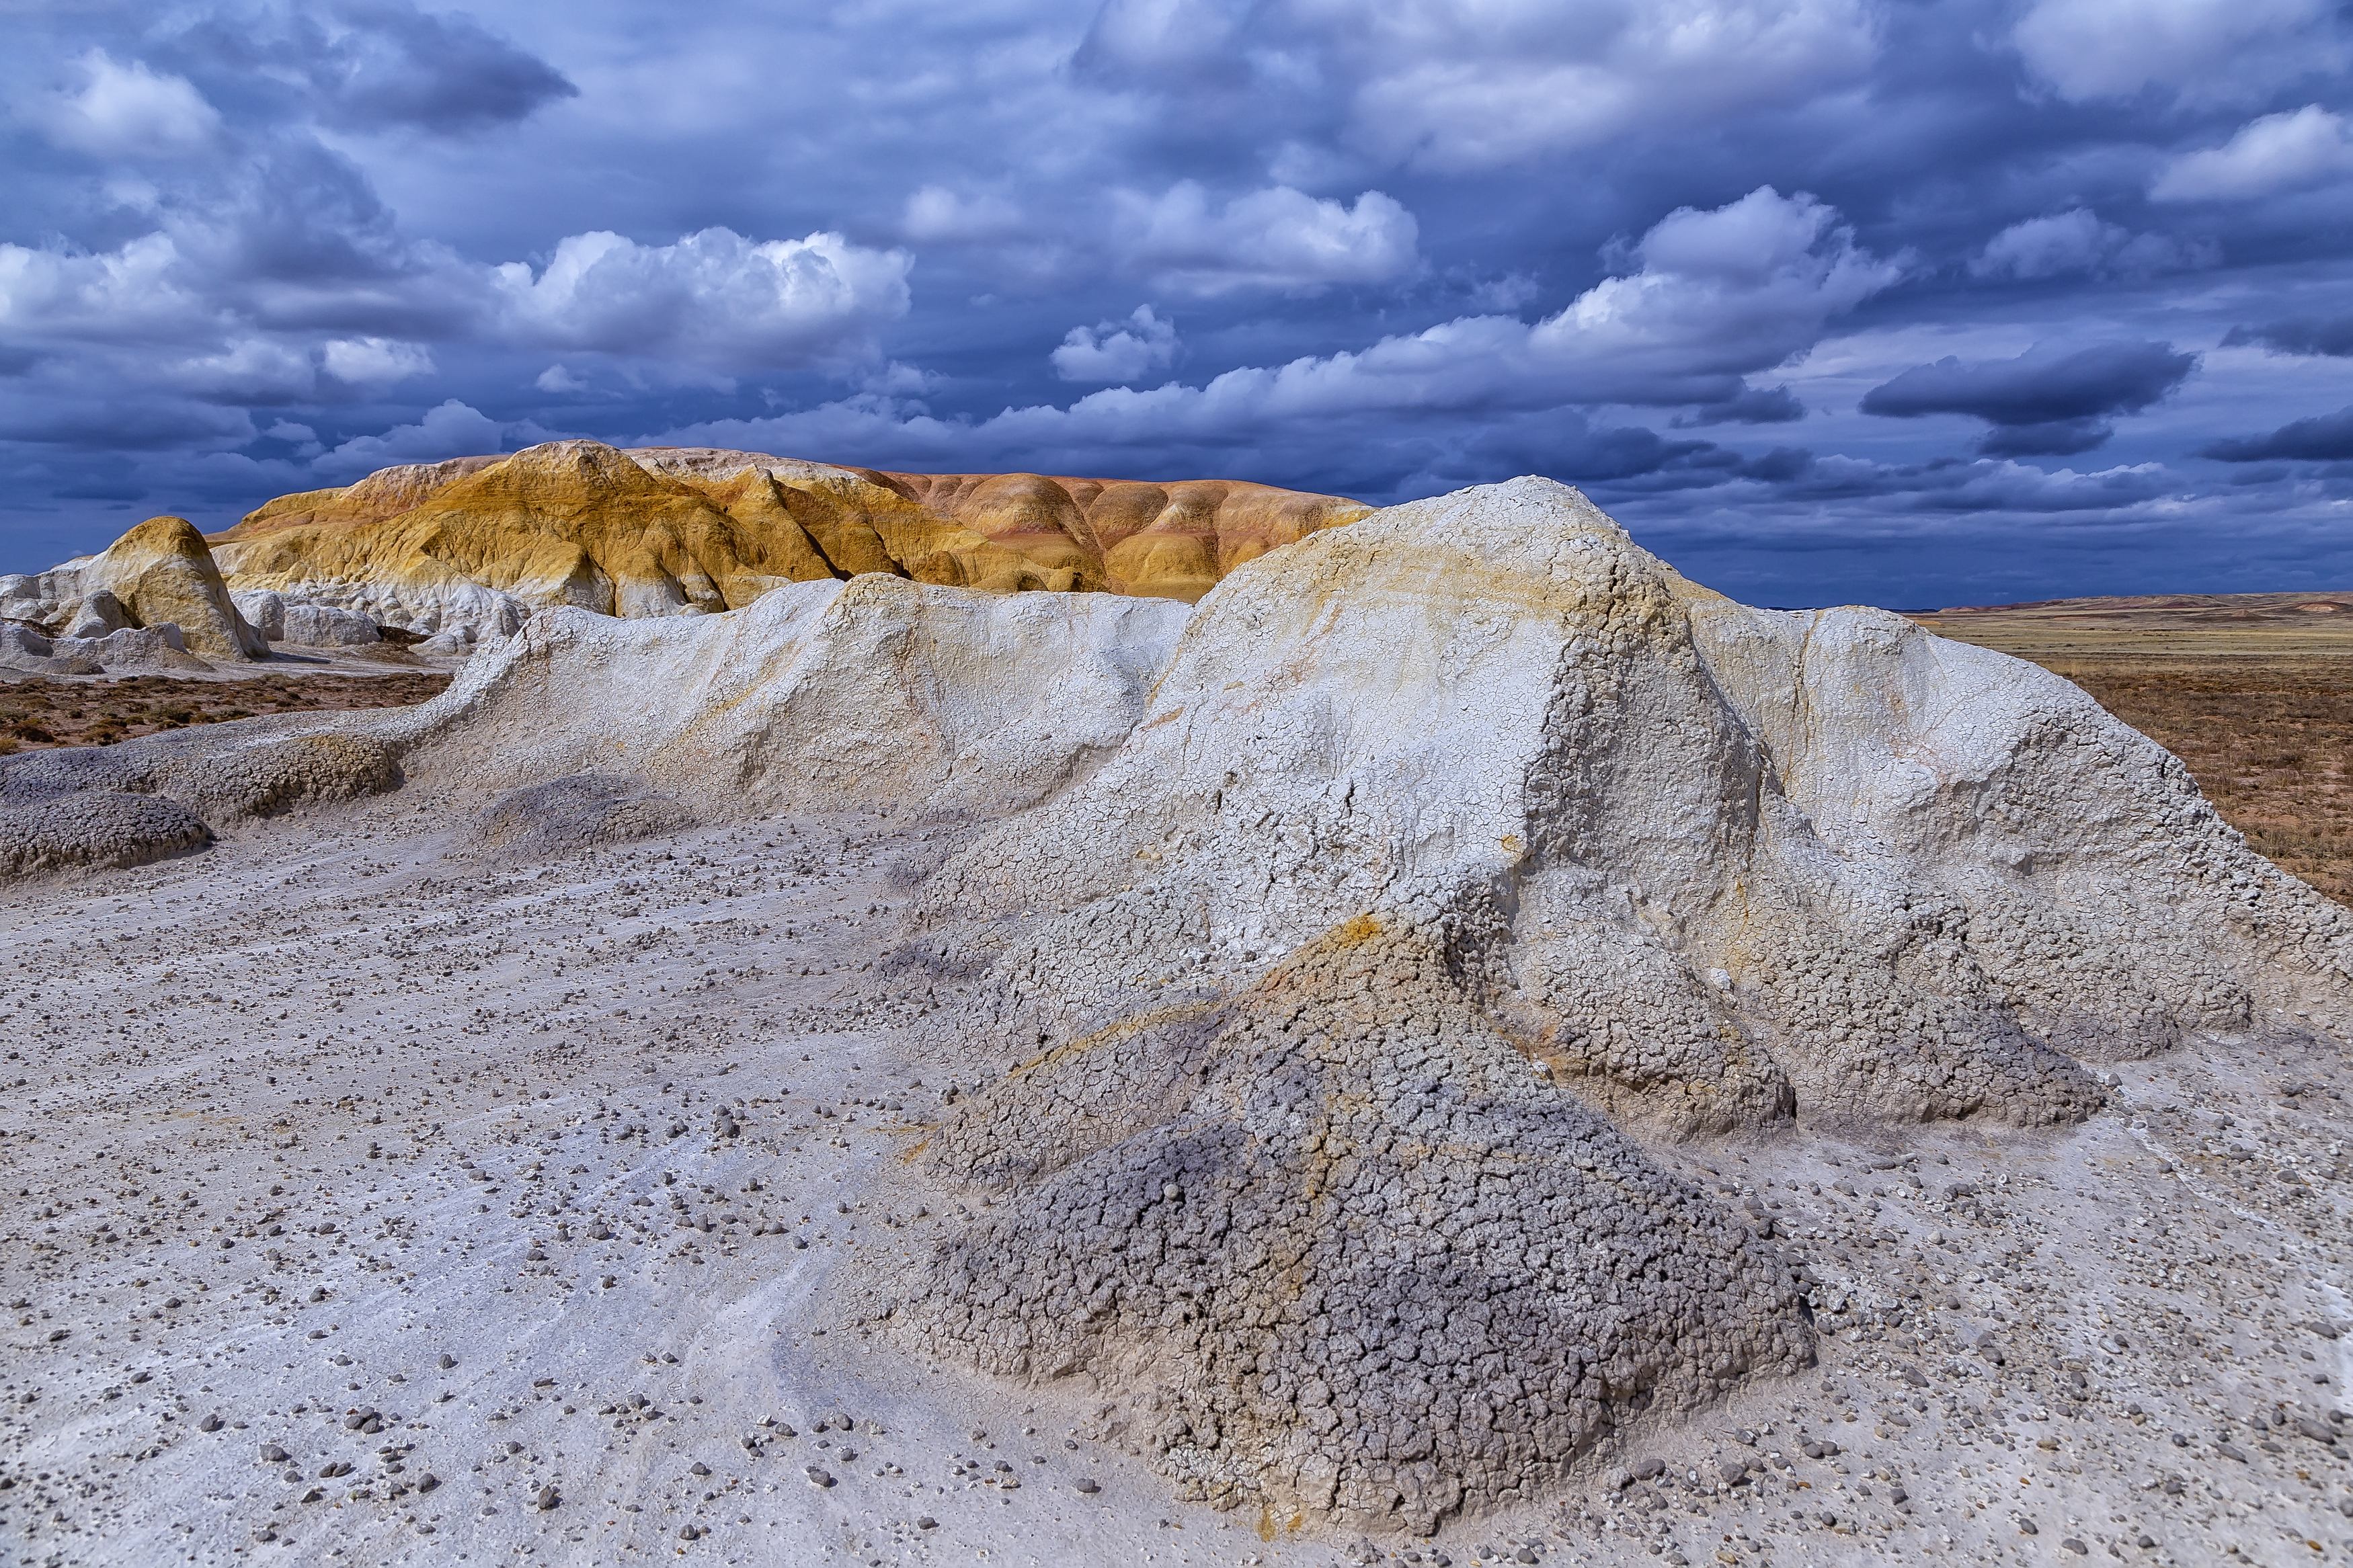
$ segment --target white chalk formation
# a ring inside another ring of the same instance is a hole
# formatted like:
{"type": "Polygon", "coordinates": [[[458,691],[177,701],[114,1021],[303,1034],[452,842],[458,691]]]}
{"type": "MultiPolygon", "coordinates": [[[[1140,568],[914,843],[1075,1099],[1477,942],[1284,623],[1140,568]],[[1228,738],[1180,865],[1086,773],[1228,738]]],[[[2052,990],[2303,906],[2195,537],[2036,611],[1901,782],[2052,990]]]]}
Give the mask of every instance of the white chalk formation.
{"type": "Polygon", "coordinates": [[[528,604],[512,595],[461,580],[436,585],[393,586],[376,584],[317,581],[304,584],[298,595],[271,590],[236,590],[232,595],[242,611],[272,641],[320,647],[349,646],[376,639],[376,627],[390,627],[423,637],[416,650],[429,656],[466,657],[480,645],[500,643],[518,630],[532,614],[528,604]],[[315,619],[295,614],[305,609],[320,612],[315,619]],[[364,622],[369,637],[356,635],[364,622]]]}
{"type": "MultiPolygon", "coordinates": [[[[2055,676],[1864,608],[1788,614],[1746,608],[1681,579],[1569,488],[1525,479],[1380,512],[1240,567],[1198,605],[1090,595],[990,595],[877,576],[786,586],[730,615],[623,622],[565,608],[540,613],[419,710],[335,719],[430,787],[487,801],[470,841],[495,854],[565,853],[699,819],[875,807],[955,828],[960,847],[917,888],[897,965],[979,977],[983,1003],[965,1028],[977,1083],[944,1111],[912,1179],[992,1192],[987,1219],[860,1289],[910,1346],[1009,1379],[1081,1377],[1151,1392],[1150,1452],[1188,1497],[1411,1530],[1546,1486],[1641,1412],[1673,1415],[1812,1357],[1811,1328],[1778,1248],[1645,1154],[1639,1140],[1767,1135],[1793,1122],[2067,1124],[2100,1110],[2099,1061],[2164,1051],[2189,1036],[2247,1039],[2353,1001],[2353,918],[2249,851],[2171,757],[2055,676]]],[[[0,781],[58,821],[75,792],[0,765],[0,781]]],[[[391,766],[338,761],[316,796],[392,786],[391,766]]]]}
{"type": "Polygon", "coordinates": [[[634,774],[716,816],[856,802],[983,816],[1020,809],[1061,788],[1123,743],[1144,710],[1148,684],[1187,620],[1183,604],[1112,595],[992,595],[871,575],[788,584],[729,615],[623,620],[570,607],[542,611],[512,640],[470,665],[444,696],[396,719],[377,721],[429,771],[501,791],[575,773],[634,774]],[[575,721],[551,724],[554,710],[569,710],[575,721]]]}
{"type": "Polygon", "coordinates": [[[138,626],[113,593],[90,579],[91,569],[103,558],[92,556],[68,563],[45,574],[0,575],[0,669],[26,674],[162,673],[208,670],[214,666],[190,651],[181,626],[172,622],[138,626]]]}
{"type": "MultiPolygon", "coordinates": [[[[201,555],[203,542],[188,528],[180,542],[189,559],[162,563],[161,571],[178,577],[176,599],[198,613],[216,658],[264,658],[274,645],[332,651],[379,644],[385,627],[416,635],[415,651],[427,658],[462,658],[509,637],[530,617],[530,606],[514,595],[461,581],[431,589],[397,589],[365,584],[317,583],[294,595],[270,590],[227,590],[201,555]]],[[[189,646],[189,636],[178,622],[141,620],[110,584],[133,568],[113,569],[111,552],[66,563],[43,574],[0,575],[0,665],[11,672],[58,675],[207,670],[216,667],[189,646]]],[[[142,577],[160,569],[150,561],[134,563],[142,577]]]]}

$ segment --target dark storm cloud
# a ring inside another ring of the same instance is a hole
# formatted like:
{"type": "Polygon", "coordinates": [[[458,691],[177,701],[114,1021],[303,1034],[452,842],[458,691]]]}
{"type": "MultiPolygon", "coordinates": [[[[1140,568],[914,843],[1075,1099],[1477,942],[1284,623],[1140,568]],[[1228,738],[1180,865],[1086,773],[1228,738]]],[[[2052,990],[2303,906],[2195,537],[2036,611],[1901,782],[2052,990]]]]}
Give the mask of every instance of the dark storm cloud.
{"type": "Polygon", "coordinates": [[[2308,457],[2196,463],[2207,448],[2307,450],[2304,416],[2352,401],[2353,137],[2345,16],[2315,0],[1004,0],[987,6],[568,4],[117,5],[12,12],[0,228],[0,502],[14,568],[105,542],[132,500],[226,521],[273,492],[345,480],[376,464],[573,434],[700,439],[886,466],[1241,476],[1390,500],[1528,470],[1583,483],[1696,574],[1793,604],[1841,547],[1845,588],[1905,602],[2053,595],[2177,567],[2187,586],[2248,568],[2194,518],[2268,518],[2276,572],[2299,532],[2327,561],[2343,480],[2308,457]]]}
{"type": "Polygon", "coordinates": [[[577,89],[554,68],[461,16],[429,16],[408,7],[376,3],[340,6],[334,15],[349,30],[322,55],[314,82],[325,103],[328,122],[363,129],[398,124],[449,134],[519,121],[553,100],[577,96],[577,89]]]}
{"type": "Polygon", "coordinates": [[[2333,414],[2293,421],[2262,437],[2221,440],[2200,448],[2199,456],[2232,464],[2284,461],[2353,461],[2353,406],[2333,414]]]}
{"type": "Polygon", "coordinates": [[[1693,427],[1728,424],[1756,425],[1796,422],[1805,417],[1806,407],[1785,385],[1768,389],[1745,388],[1729,400],[1696,405],[1692,413],[1674,421],[1679,426],[1693,427]]]}
{"type": "Polygon", "coordinates": [[[1943,413],[1972,416],[1996,426],[1978,447],[1986,457],[2071,456],[2099,447],[2114,433],[2112,416],[2142,411],[2178,388],[2198,364],[2196,354],[2177,353],[2168,342],[2129,342],[2100,343],[2075,350],[2041,345],[2012,360],[1965,363],[1953,356],[1911,369],[1866,393],[1858,406],[1866,414],[1903,419],[1943,413]]]}
{"type": "Polygon", "coordinates": [[[163,58],[184,66],[198,85],[219,89],[227,101],[288,97],[280,111],[299,107],[322,124],[362,132],[406,126],[448,136],[519,121],[551,102],[577,96],[578,89],[554,67],[466,16],[427,14],[411,5],[385,3],[350,3],[304,10],[252,9],[197,16],[180,31],[159,37],[163,58]]]}
{"type": "Polygon", "coordinates": [[[2276,321],[2257,327],[2233,326],[2221,340],[2221,347],[2258,345],[2284,354],[2353,357],[2353,314],[2325,320],[2295,320],[2276,321]]]}

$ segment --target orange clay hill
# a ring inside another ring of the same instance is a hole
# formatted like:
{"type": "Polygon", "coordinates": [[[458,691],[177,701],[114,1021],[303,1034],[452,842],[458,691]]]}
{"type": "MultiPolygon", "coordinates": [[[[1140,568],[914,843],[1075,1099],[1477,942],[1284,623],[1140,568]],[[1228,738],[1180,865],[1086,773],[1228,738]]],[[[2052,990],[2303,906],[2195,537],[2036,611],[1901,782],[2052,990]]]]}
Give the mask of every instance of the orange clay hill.
{"type": "Polygon", "coordinates": [[[386,468],[350,486],[279,497],[209,542],[231,588],[332,602],[448,603],[486,589],[533,606],[567,605],[632,618],[738,609],[779,583],[880,572],[933,584],[999,590],[1099,591],[1196,601],[1237,565],[1320,529],[1354,521],[1371,510],[1356,501],[1225,479],[1163,483],[1030,475],[919,475],[838,467],[754,453],[700,448],[617,448],[571,439],[512,453],[386,468]]]}

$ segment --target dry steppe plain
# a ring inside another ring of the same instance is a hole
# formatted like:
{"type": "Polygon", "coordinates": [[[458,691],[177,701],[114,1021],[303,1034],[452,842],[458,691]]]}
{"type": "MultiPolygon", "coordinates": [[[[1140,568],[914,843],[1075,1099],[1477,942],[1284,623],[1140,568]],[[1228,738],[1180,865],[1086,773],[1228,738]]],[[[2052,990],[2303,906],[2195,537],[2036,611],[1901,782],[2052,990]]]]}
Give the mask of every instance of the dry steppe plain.
{"type": "Polygon", "coordinates": [[[968,816],[894,808],[758,810],[600,845],[487,834],[480,781],[418,764],[396,792],[238,824],[202,855],[16,882],[0,894],[7,1093],[0,1107],[0,1284],[9,1304],[0,1540],[23,1563],[2341,1563],[2353,1560],[2346,1380],[2353,1375],[2353,1119],[2339,1020],[2289,998],[2247,1026],[2100,1068],[2104,1104],[2085,1120],[2022,1127],[1996,1116],[1907,1123],[1802,1116],[1769,1129],[1677,1136],[1635,1127],[1643,1154],[1786,1257],[1813,1326],[1811,1365],[1747,1377],[1690,1416],[1628,1415],[1559,1481],[1440,1521],[1434,1534],[1363,1530],[1186,1496],[1155,1462],[1169,1442],[1166,1392],[1103,1369],[993,1379],[928,1355],[875,1303],[961,1235],[1004,1222],[1005,1190],[942,1179],[924,1152],[956,1110],[1028,1063],[978,1026],[980,973],[917,961],[926,887],[991,829],[968,816]]]}
{"type": "Polygon", "coordinates": [[[1930,631],[2031,660],[2077,683],[2115,713],[2182,758],[2219,811],[2263,855],[2335,898],[2353,896],[2353,592],[2270,595],[2138,596],[1950,610],[1915,617],[1930,631]]]}

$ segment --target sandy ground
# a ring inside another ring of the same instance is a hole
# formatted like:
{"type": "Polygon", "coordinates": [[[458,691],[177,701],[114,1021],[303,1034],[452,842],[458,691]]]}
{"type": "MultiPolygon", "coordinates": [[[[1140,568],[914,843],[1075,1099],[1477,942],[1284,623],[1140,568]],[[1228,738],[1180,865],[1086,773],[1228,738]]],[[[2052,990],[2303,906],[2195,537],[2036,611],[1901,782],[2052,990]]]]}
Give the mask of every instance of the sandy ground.
{"type": "Polygon", "coordinates": [[[0,890],[0,1288],[10,1305],[0,1413],[0,1558],[26,1563],[1142,1563],[2074,1562],[2353,1563],[2353,1165],[2343,1047],[2278,1058],[2210,1040],[2122,1070],[2111,1111],[2056,1136],[1959,1127],[1831,1131],[1658,1150],[1774,1232],[1813,1279],[1821,1362],[1799,1378],[1750,1384],[1694,1425],[1624,1432],[1570,1489],[1418,1539],[1359,1537],[1177,1502],[1145,1453],[1145,1390],[997,1384],[923,1363],[844,1303],[965,1222],[982,1194],[919,1187],[907,1157],[973,1059],[944,984],[889,975],[901,901],[952,832],[877,818],[757,820],[547,864],[493,864],[459,850],[448,826],[470,806],[417,790],[259,826],[186,860],[0,890]]]}
{"type": "Polygon", "coordinates": [[[273,659],[257,674],[237,675],[220,670],[177,676],[151,675],[58,677],[16,674],[0,675],[0,756],[22,751],[111,744],[121,740],[268,713],[323,710],[346,710],[420,703],[448,687],[451,670],[426,668],[403,651],[404,665],[273,659]]]}

